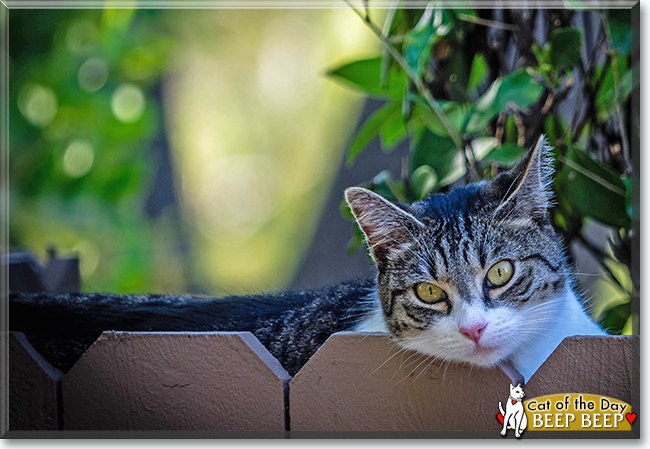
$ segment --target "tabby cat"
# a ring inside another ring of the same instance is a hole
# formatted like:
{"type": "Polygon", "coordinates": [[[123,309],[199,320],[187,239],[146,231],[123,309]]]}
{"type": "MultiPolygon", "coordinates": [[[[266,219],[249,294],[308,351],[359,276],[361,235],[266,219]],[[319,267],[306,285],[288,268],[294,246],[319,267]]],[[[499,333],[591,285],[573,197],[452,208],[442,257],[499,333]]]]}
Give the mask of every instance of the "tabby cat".
{"type": "Polygon", "coordinates": [[[458,188],[447,194],[436,194],[410,205],[394,204],[366,189],[354,187],[346,190],[346,198],[365,236],[378,270],[378,279],[347,282],[322,290],[215,299],[167,295],[124,296],[101,294],[66,294],[58,295],[11,293],[10,329],[25,332],[30,342],[53,364],[66,372],[103,330],[144,331],[252,331],[293,376],[334,331],[385,332],[400,346],[445,360],[484,366],[514,366],[527,380],[565,337],[575,335],[603,335],[603,331],[589,318],[574,287],[574,279],[564,249],[546,214],[551,200],[552,166],[549,147],[542,138],[512,169],[490,180],[458,188]]]}
{"type": "Polygon", "coordinates": [[[403,347],[446,360],[489,366],[508,359],[527,380],[565,337],[576,335],[604,335],[603,331],[589,318],[574,287],[574,278],[563,247],[548,218],[547,210],[551,201],[552,164],[549,147],[543,137],[511,170],[486,181],[459,188],[446,195],[436,194],[409,206],[392,204],[376,194],[362,188],[351,188],[346,191],[346,198],[359,225],[365,234],[372,256],[378,267],[377,294],[373,309],[356,330],[387,332],[403,347]]]}

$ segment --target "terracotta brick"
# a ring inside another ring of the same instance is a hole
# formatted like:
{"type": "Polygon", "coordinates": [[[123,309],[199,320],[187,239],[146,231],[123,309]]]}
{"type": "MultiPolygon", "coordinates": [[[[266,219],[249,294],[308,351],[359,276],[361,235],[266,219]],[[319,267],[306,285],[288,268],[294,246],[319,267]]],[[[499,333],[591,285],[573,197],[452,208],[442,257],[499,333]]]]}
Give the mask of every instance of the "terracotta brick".
{"type": "Polygon", "coordinates": [[[285,430],[285,393],[290,376],[253,335],[247,332],[235,333],[150,333],[104,332],[62,380],[65,430],[285,430]]]}
{"type": "Polygon", "coordinates": [[[348,332],[334,334],[291,381],[291,429],[299,431],[426,431],[449,430],[497,430],[500,426],[495,416],[498,411],[498,402],[507,398],[509,379],[500,369],[487,369],[444,363],[408,351],[402,352],[383,335],[368,335],[348,332]]]}
{"type": "Polygon", "coordinates": [[[9,339],[9,430],[58,430],[58,407],[57,396],[58,382],[64,374],[50,365],[29,343],[24,334],[11,332],[9,339]]]}

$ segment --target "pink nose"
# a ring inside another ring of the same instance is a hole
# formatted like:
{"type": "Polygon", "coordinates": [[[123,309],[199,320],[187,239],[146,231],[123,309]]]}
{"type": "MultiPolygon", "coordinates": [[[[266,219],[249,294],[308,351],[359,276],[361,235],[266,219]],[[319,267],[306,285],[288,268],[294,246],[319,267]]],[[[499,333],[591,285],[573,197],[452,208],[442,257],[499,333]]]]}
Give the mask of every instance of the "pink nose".
{"type": "Polygon", "coordinates": [[[461,334],[465,336],[476,343],[478,343],[487,324],[482,322],[467,326],[461,326],[459,329],[461,334]]]}

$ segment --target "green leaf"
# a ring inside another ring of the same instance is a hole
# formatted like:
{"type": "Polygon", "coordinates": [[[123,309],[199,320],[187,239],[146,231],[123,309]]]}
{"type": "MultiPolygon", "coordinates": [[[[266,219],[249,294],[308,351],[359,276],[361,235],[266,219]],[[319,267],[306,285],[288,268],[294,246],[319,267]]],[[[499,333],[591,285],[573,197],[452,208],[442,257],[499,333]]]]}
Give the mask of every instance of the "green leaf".
{"type": "Polygon", "coordinates": [[[638,195],[634,195],[634,185],[638,186],[638,179],[634,179],[630,176],[625,176],[621,178],[625,186],[626,190],[625,206],[628,216],[632,219],[638,221],[640,220],[639,211],[639,202],[638,195]]]}
{"type": "Polygon", "coordinates": [[[457,180],[465,174],[466,168],[463,155],[456,147],[452,139],[448,137],[442,137],[435,134],[425,128],[414,140],[411,150],[411,173],[415,172],[418,167],[425,165],[430,166],[436,172],[438,179],[438,186],[444,186],[457,180]]]}
{"type": "Polygon", "coordinates": [[[498,109],[498,111],[505,110],[506,104],[512,102],[520,109],[525,109],[537,101],[543,90],[542,86],[536,83],[532,76],[527,72],[524,67],[503,78],[500,86],[494,100],[494,104],[498,109]]]}
{"type": "MultiPolygon", "coordinates": [[[[546,136],[548,142],[554,142],[558,139],[556,131],[556,124],[559,125],[560,118],[555,114],[548,114],[544,119],[544,133],[546,136]]],[[[559,129],[560,135],[562,135],[562,131],[563,130],[559,129]]]]}
{"type": "Polygon", "coordinates": [[[632,39],[632,32],[631,25],[632,21],[631,14],[632,9],[608,9],[606,11],[613,47],[622,56],[627,56],[631,53],[632,39]]]}
{"type": "Polygon", "coordinates": [[[402,49],[404,57],[407,63],[418,77],[422,75],[432,56],[432,48],[437,41],[448,34],[452,30],[453,26],[449,11],[435,7],[434,2],[430,2],[422,14],[418,22],[413,28],[405,34],[402,49]]]}
{"type": "Polygon", "coordinates": [[[620,334],[627,321],[631,315],[631,302],[628,302],[620,304],[608,309],[601,314],[599,321],[601,327],[611,334],[620,334]]]}
{"type": "Polygon", "coordinates": [[[515,164],[522,157],[526,151],[526,149],[515,145],[504,145],[489,152],[483,159],[483,161],[488,162],[494,162],[500,164],[504,166],[511,166],[515,164]]]}
{"type": "Polygon", "coordinates": [[[614,259],[606,258],[602,261],[609,269],[616,282],[618,288],[622,290],[627,297],[633,294],[635,290],[634,285],[629,268],[625,263],[614,259]]]}
{"type": "Polygon", "coordinates": [[[432,192],[436,186],[438,180],[435,171],[430,166],[424,165],[417,168],[410,177],[411,186],[418,200],[425,198],[428,194],[432,192]]]}
{"type": "Polygon", "coordinates": [[[375,176],[372,183],[374,184],[373,191],[391,201],[405,202],[405,187],[402,181],[398,181],[393,178],[391,172],[388,170],[384,170],[375,176]]]}
{"type": "Polygon", "coordinates": [[[382,151],[388,153],[393,151],[397,145],[399,145],[407,136],[407,131],[402,114],[402,107],[396,109],[386,120],[380,129],[380,140],[382,151]]]}
{"type": "MultiPolygon", "coordinates": [[[[433,3],[429,3],[425,9],[420,19],[413,29],[405,34],[402,50],[406,61],[416,75],[420,78],[431,56],[431,49],[438,36],[437,30],[441,27],[441,24],[435,24],[436,20],[436,16],[442,14],[442,11],[433,9],[433,3]]],[[[443,27],[444,34],[448,33],[448,25],[443,27]]]]}
{"type": "MultiPolygon", "coordinates": [[[[616,95],[613,69],[611,64],[607,64],[607,71],[605,74],[601,85],[596,95],[595,106],[600,120],[606,120],[616,105],[616,95]]],[[[623,57],[615,57],[616,64],[619,78],[620,96],[620,101],[621,105],[626,102],[633,88],[632,71],[628,69],[627,58],[623,57]]]]}
{"type": "MultiPolygon", "coordinates": [[[[410,98],[414,101],[413,114],[410,122],[417,126],[424,126],[436,134],[442,137],[447,137],[449,134],[439,117],[421,97],[414,95],[410,98]]],[[[439,101],[443,113],[454,130],[459,131],[466,118],[467,114],[465,105],[457,102],[445,101],[439,101]]]]}
{"type": "Polygon", "coordinates": [[[401,97],[403,94],[406,75],[402,69],[393,68],[388,71],[385,89],[381,85],[381,73],[382,67],[381,57],[376,58],[360,60],[349,63],[328,71],[326,75],[343,80],[347,83],[373,96],[384,97],[401,97]]]}
{"type": "Polygon", "coordinates": [[[409,78],[406,82],[405,94],[402,100],[402,117],[405,122],[409,122],[412,116],[413,112],[413,102],[412,97],[416,95],[415,92],[416,89],[413,83],[409,78]]]}
{"type": "Polygon", "coordinates": [[[349,205],[345,199],[343,199],[340,204],[339,207],[339,211],[341,216],[347,220],[351,221],[355,220],[350,208],[349,205]]]}
{"type": "Polygon", "coordinates": [[[352,228],[352,236],[347,246],[347,255],[350,256],[356,252],[358,248],[364,245],[365,238],[363,233],[360,228],[355,221],[352,228]]]}
{"type": "Polygon", "coordinates": [[[531,47],[531,50],[536,58],[539,66],[547,62],[547,52],[543,51],[541,47],[537,43],[533,43],[531,47]]]}
{"type": "Polygon", "coordinates": [[[381,108],[372,114],[365,122],[353,138],[349,146],[346,161],[346,165],[351,166],[356,159],[365,147],[377,136],[381,129],[387,122],[391,120],[392,115],[397,112],[399,116],[401,104],[397,99],[386,104],[381,108]]]}
{"type": "Polygon", "coordinates": [[[506,110],[507,104],[511,102],[519,109],[524,109],[535,103],[539,98],[543,91],[543,87],[536,83],[533,78],[527,72],[524,67],[504,77],[497,78],[488,89],[477,101],[474,105],[474,109],[466,129],[467,133],[473,133],[478,131],[485,127],[499,112],[506,110]]]}
{"type": "Polygon", "coordinates": [[[471,144],[473,153],[476,160],[479,161],[483,160],[487,154],[491,152],[499,143],[498,139],[493,137],[480,137],[472,140],[471,144]]]}
{"type": "Polygon", "coordinates": [[[601,163],[594,160],[585,152],[574,149],[570,149],[564,162],[564,166],[557,176],[558,185],[561,185],[562,192],[570,201],[573,207],[585,215],[593,218],[605,224],[620,228],[630,228],[631,224],[630,218],[627,214],[625,205],[626,193],[625,185],[614,171],[601,163]]]}
{"type": "Polygon", "coordinates": [[[489,68],[483,54],[477,53],[473,59],[469,77],[467,87],[468,90],[475,90],[479,88],[483,83],[486,79],[489,74],[489,68]]]}
{"type": "Polygon", "coordinates": [[[580,60],[581,56],[582,34],[577,28],[558,28],[551,33],[549,37],[549,51],[550,63],[558,69],[571,70],[580,60]]]}

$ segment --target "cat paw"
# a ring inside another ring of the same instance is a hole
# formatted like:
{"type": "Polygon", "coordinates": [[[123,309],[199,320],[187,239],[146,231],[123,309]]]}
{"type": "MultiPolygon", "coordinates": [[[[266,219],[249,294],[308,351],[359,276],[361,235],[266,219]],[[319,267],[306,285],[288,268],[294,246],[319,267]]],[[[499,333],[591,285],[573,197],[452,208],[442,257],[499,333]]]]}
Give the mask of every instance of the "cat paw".
{"type": "Polygon", "coordinates": [[[506,434],[506,430],[504,429],[499,433],[503,436],[507,435],[506,434]]]}

